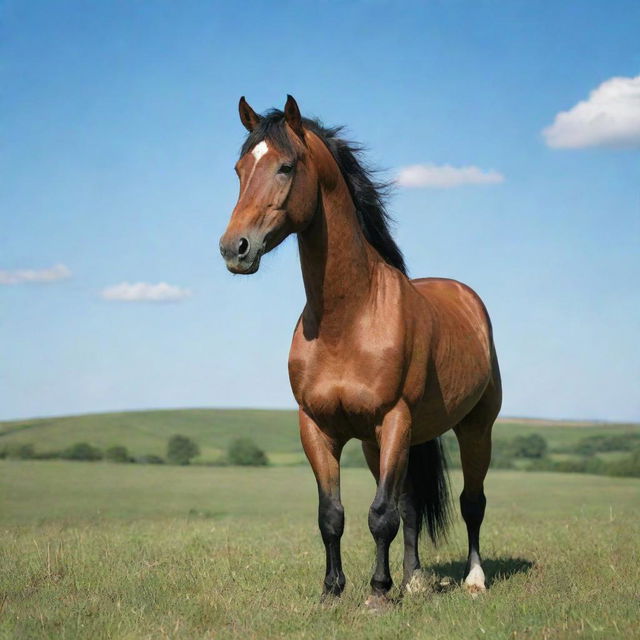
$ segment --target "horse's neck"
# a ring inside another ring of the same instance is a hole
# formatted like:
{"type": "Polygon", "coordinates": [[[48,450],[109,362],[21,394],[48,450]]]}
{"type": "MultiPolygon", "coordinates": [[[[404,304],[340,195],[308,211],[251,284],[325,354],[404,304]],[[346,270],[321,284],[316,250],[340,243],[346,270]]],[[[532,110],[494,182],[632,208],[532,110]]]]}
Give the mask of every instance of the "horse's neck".
{"type": "Polygon", "coordinates": [[[306,313],[319,332],[328,337],[338,337],[348,323],[353,322],[365,303],[371,299],[370,291],[376,262],[381,260],[368,244],[358,222],[355,207],[346,186],[343,182],[329,191],[321,188],[321,203],[314,219],[310,226],[298,236],[302,270],[307,299],[306,313]]]}

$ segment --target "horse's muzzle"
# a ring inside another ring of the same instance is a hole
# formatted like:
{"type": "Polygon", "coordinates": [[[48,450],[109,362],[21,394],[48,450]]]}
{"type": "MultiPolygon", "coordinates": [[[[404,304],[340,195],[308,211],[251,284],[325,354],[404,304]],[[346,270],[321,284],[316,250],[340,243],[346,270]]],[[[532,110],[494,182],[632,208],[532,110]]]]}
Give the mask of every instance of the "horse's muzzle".
{"type": "Polygon", "coordinates": [[[227,239],[225,234],[220,241],[220,251],[223,258],[229,271],[236,274],[250,274],[255,273],[258,269],[263,251],[264,243],[262,239],[253,238],[249,236],[235,236],[231,239],[227,239]]]}

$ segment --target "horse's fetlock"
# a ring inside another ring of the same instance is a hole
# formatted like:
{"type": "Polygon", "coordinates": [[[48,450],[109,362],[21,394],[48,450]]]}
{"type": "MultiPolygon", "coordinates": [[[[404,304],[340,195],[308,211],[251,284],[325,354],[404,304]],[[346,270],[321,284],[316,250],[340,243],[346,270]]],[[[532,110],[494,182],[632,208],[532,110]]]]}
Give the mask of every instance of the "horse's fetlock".
{"type": "Polygon", "coordinates": [[[374,576],[371,580],[370,584],[374,593],[382,595],[386,594],[391,588],[394,582],[389,578],[379,578],[374,576]]]}
{"type": "Polygon", "coordinates": [[[344,590],[346,583],[346,579],[343,573],[340,572],[336,574],[334,572],[327,575],[324,581],[324,594],[327,595],[339,596],[344,590]]]}

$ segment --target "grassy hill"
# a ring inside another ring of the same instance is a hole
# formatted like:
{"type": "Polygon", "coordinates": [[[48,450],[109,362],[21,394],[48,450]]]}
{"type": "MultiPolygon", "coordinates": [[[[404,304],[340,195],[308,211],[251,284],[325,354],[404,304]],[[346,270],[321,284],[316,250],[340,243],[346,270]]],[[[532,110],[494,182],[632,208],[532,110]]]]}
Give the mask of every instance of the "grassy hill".
{"type": "MultiPolygon", "coordinates": [[[[134,456],[148,454],[165,455],[168,438],[175,434],[187,435],[200,445],[202,462],[212,460],[219,456],[235,437],[250,437],[267,452],[271,461],[277,464],[295,464],[305,459],[299,441],[296,411],[290,410],[226,409],[176,409],[94,414],[0,422],[0,447],[18,444],[32,444],[38,452],[61,450],[77,442],[86,441],[103,449],[115,445],[125,445],[134,456]]],[[[502,418],[494,428],[494,437],[509,439],[519,435],[538,433],[544,436],[552,450],[562,450],[581,439],[593,435],[618,435],[631,432],[640,433],[640,424],[615,424],[596,422],[571,422],[508,418],[502,418]]],[[[357,447],[355,442],[347,446],[357,447]]]]}
{"type": "Polygon", "coordinates": [[[85,441],[102,448],[118,445],[125,445],[133,455],[153,454],[165,456],[168,439],[175,434],[187,435],[199,444],[203,461],[213,459],[225,450],[231,440],[237,437],[250,437],[262,448],[283,462],[302,454],[298,438],[297,417],[295,412],[271,410],[178,409],[95,414],[4,422],[0,422],[0,445],[12,443],[33,444],[38,451],[59,450],[79,441],[85,441]]]}

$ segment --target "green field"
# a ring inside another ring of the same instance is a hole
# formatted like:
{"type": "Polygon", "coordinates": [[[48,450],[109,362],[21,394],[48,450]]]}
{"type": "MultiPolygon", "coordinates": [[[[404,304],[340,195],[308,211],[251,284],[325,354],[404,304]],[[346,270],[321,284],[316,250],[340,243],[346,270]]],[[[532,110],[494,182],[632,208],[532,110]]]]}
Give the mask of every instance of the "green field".
{"type": "MultiPolygon", "coordinates": [[[[459,587],[466,545],[463,528],[459,518],[448,543],[436,551],[425,544],[424,560],[433,587],[425,594],[408,596],[386,613],[373,615],[362,609],[373,560],[373,547],[365,516],[375,488],[365,469],[346,469],[342,477],[347,524],[344,540],[344,561],[348,584],[342,600],[333,607],[319,604],[324,555],[315,522],[316,496],[311,471],[304,467],[238,468],[125,465],[55,461],[0,461],[0,514],[3,538],[0,579],[0,638],[400,638],[637,638],[640,599],[640,481],[570,474],[491,472],[487,481],[488,511],[483,531],[485,567],[491,589],[475,601],[459,587]]],[[[399,579],[401,543],[393,545],[393,574],[399,579]]],[[[460,475],[454,473],[454,492],[459,491],[460,475]]]]}
{"type": "MultiPolygon", "coordinates": [[[[213,461],[225,451],[231,440],[237,437],[250,437],[267,452],[271,461],[276,464],[302,464],[306,461],[299,442],[296,412],[267,410],[181,409],[97,414],[0,422],[0,446],[16,444],[33,444],[37,451],[61,450],[76,442],[86,441],[103,449],[116,445],[125,445],[134,457],[146,454],[165,455],[168,438],[177,433],[188,436],[197,442],[201,450],[200,462],[213,461]]],[[[568,423],[558,421],[532,421],[512,419],[499,419],[494,428],[494,437],[508,439],[519,435],[542,434],[552,450],[563,449],[585,437],[593,435],[617,435],[640,432],[640,424],[568,423]]],[[[347,446],[354,447],[358,445],[354,442],[347,446]]]]}
{"type": "MultiPolygon", "coordinates": [[[[324,553],[316,525],[316,487],[300,446],[295,411],[193,409],[189,410],[145,411],[0,422],[0,448],[31,443],[38,452],[59,451],[82,440],[104,449],[124,444],[132,455],[165,455],[168,438],[177,433],[191,437],[202,448],[197,463],[217,460],[235,437],[250,437],[268,453],[272,468],[248,468],[39,461],[0,460],[0,522],[3,537],[0,579],[0,638],[402,638],[586,638],[635,637],[640,601],[640,480],[582,475],[491,470],[487,487],[489,506],[482,540],[490,592],[474,600],[459,587],[466,551],[464,528],[459,518],[448,543],[437,550],[424,545],[425,570],[432,588],[425,595],[406,597],[383,615],[370,615],[362,608],[373,562],[373,543],[367,527],[367,511],[374,494],[374,483],[365,469],[344,469],[343,494],[347,517],[343,551],[348,588],[339,604],[329,607],[319,603],[324,553]]],[[[587,436],[638,433],[639,425],[547,422],[501,419],[495,426],[494,437],[507,439],[537,433],[546,438],[555,460],[571,457],[563,452],[587,436]]],[[[393,547],[393,572],[400,579],[400,542],[393,547]]],[[[461,476],[453,472],[454,494],[459,492],[461,476]]],[[[626,454],[613,452],[601,454],[611,461],[626,454]]]]}

